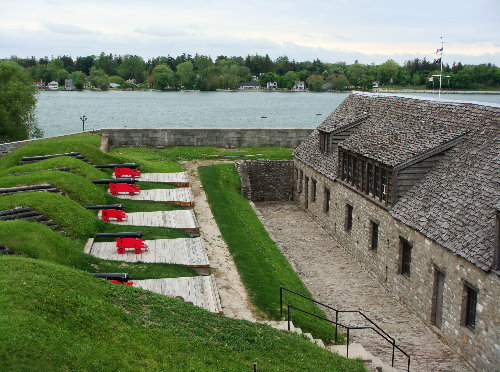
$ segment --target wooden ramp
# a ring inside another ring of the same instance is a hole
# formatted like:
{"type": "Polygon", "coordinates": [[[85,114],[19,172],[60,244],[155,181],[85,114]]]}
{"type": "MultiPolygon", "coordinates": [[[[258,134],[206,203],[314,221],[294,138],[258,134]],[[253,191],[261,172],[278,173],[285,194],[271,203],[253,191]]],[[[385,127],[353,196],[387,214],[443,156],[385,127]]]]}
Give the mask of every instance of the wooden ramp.
{"type": "Polygon", "coordinates": [[[217,314],[222,314],[222,309],[214,277],[212,274],[205,276],[186,277],[172,278],[155,279],[139,280],[133,280],[135,286],[157,293],[172,297],[181,297],[184,301],[193,303],[195,305],[217,314]]]}
{"type": "Polygon", "coordinates": [[[121,225],[148,226],[171,228],[181,230],[199,231],[199,227],[196,220],[193,210],[176,210],[174,211],[137,212],[127,213],[128,218],[121,222],[110,221],[110,223],[121,225]]]}
{"type": "Polygon", "coordinates": [[[128,250],[123,254],[117,253],[116,242],[93,242],[88,253],[101,259],[128,262],[161,263],[177,264],[197,268],[209,268],[209,261],[206,252],[202,244],[201,238],[180,238],[178,239],[169,239],[145,240],[145,244],[148,246],[148,250],[143,250],[141,254],[134,253],[133,249],[128,250]]]}
{"type": "Polygon", "coordinates": [[[184,188],[168,189],[161,189],[141,190],[139,194],[134,195],[122,194],[117,195],[118,198],[126,199],[139,200],[144,200],[161,202],[165,202],[177,205],[184,206],[194,206],[194,198],[191,192],[191,188],[185,187],[184,188]]]}
{"type": "MultiPolygon", "coordinates": [[[[183,172],[179,172],[175,173],[142,173],[140,177],[135,177],[138,182],[144,181],[145,182],[157,182],[170,183],[175,185],[179,187],[189,187],[190,185],[187,173],[183,172]]],[[[113,178],[117,177],[113,174],[113,178]]]]}

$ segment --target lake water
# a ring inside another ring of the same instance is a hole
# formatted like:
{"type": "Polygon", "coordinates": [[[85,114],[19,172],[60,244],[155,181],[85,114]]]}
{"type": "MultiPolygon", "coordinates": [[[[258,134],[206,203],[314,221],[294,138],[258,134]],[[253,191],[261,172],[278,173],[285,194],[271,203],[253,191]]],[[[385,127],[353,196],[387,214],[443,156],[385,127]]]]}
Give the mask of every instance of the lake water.
{"type": "MultiPolygon", "coordinates": [[[[106,128],[212,127],[216,128],[231,127],[292,128],[290,127],[313,128],[317,126],[347,97],[348,93],[322,93],[302,92],[298,93],[276,92],[167,92],[145,91],[114,91],[102,92],[94,91],[70,92],[60,91],[56,92],[40,91],[36,111],[37,121],[47,136],[51,136],[82,131],[81,115],[85,115],[88,119],[85,125],[86,130],[106,128]]],[[[466,94],[445,94],[442,99],[490,102],[500,104],[500,95],[466,94]]],[[[416,94],[414,95],[437,98],[435,94],[416,94]]]]}

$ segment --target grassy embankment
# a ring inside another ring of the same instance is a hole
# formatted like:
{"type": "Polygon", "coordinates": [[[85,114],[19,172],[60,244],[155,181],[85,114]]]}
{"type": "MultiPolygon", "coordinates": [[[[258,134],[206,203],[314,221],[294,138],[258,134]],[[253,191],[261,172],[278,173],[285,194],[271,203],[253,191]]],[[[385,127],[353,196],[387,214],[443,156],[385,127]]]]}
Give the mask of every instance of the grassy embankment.
{"type": "Polygon", "coordinates": [[[361,361],[347,360],[317,347],[299,335],[282,333],[269,327],[218,316],[181,301],[127,286],[116,285],[96,279],[85,273],[60,265],[17,257],[0,257],[0,300],[2,307],[0,314],[0,369],[11,371],[45,370],[112,371],[251,371],[255,361],[261,371],[365,371],[361,361]]]}
{"type": "MultiPolygon", "coordinates": [[[[219,228],[234,258],[243,282],[247,288],[252,302],[263,316],[278,320],[280,315],[279,296],[279,289],[280,285],[306,295],[310,295],[300,279],[270,237],[246,199],[241,196],[239,176],[233,164],[224,164],[199,168],[200,177],[219,228]]],[[[295,312],[293,322],[301,328],[326,341],[331,341],[334,336],[334,330],[327,323],[302,313],[295,312]]],[[[305,300],[295,297],[289,301],[295,306],[324,317],[325,315],[317,306],[305,300]]]]}

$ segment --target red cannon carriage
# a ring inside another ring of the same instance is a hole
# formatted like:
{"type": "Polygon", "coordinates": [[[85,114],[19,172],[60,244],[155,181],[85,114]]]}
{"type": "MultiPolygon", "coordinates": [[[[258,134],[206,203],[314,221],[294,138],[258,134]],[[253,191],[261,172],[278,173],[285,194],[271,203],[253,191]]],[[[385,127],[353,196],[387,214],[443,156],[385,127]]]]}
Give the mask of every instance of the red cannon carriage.
{"type": "Polygon", "coordinates": [[[143,249],[144,250],[148,248],[149,247],[145,244],[143,239],[141,238],[118,237],[116,239],[117,253],[121,254],[125,254],[126,249],[134,249],[135,254],[141,254],[143,249]]]}
{"type": "Polygon", "coordinates": [[[114,170],[114,174],[116,178],[128,177],[137,178],[135,177],[140,177],[141,174],[139,170],[125,167],[115,167],[114,170]]]}
{"type": "Polygon", "coordinates": [[[114,219],[118,222],[122,222],[124,218],[128,217],[126,213],[124,211],[116,209],[102,209],[101,212],[101,219],[106,222],[109,222],[110,219],[114,219]]]}
{"type": "Polygon", "coordinates": [[[120,183],[110,183],[109,186],[109,190],[113,196],[119,195],[117,194],[120,193],[128,193],[129,195],[133,195],[138,194],[140,191],[140,187],[134,184],[120,183]]]}

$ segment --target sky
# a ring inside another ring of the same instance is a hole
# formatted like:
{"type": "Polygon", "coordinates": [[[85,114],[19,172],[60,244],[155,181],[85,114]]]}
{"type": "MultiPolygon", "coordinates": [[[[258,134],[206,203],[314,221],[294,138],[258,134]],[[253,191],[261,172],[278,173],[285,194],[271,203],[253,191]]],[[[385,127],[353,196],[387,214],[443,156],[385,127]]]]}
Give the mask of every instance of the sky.
{"type": "Polygon", "coordinates": [[[350,64],[357,60],[361,63],[381,63],[390,58],[400,63],[413,58],[432,58],[444,40],[444,63],[459,62],[472,64],[493,63],[500,67],[500,0],[421,0],[417,1],[397,0],[283,0],[222,1],[206,0],[164,1],[144,0],[140,1],[118,0],[0,0],[0,58],[7,58],[14,55],[22,58],[67,55],[74,57],[103,53],[140,55],[145,58],[170,55],[174,57],[183,53],[208,55],[214,58],[220,55],[232,56],[261,55],[269,54],[272,59],[285,55],[297,61],[320,59],[324,62],[344,61],[350,64]]]}

